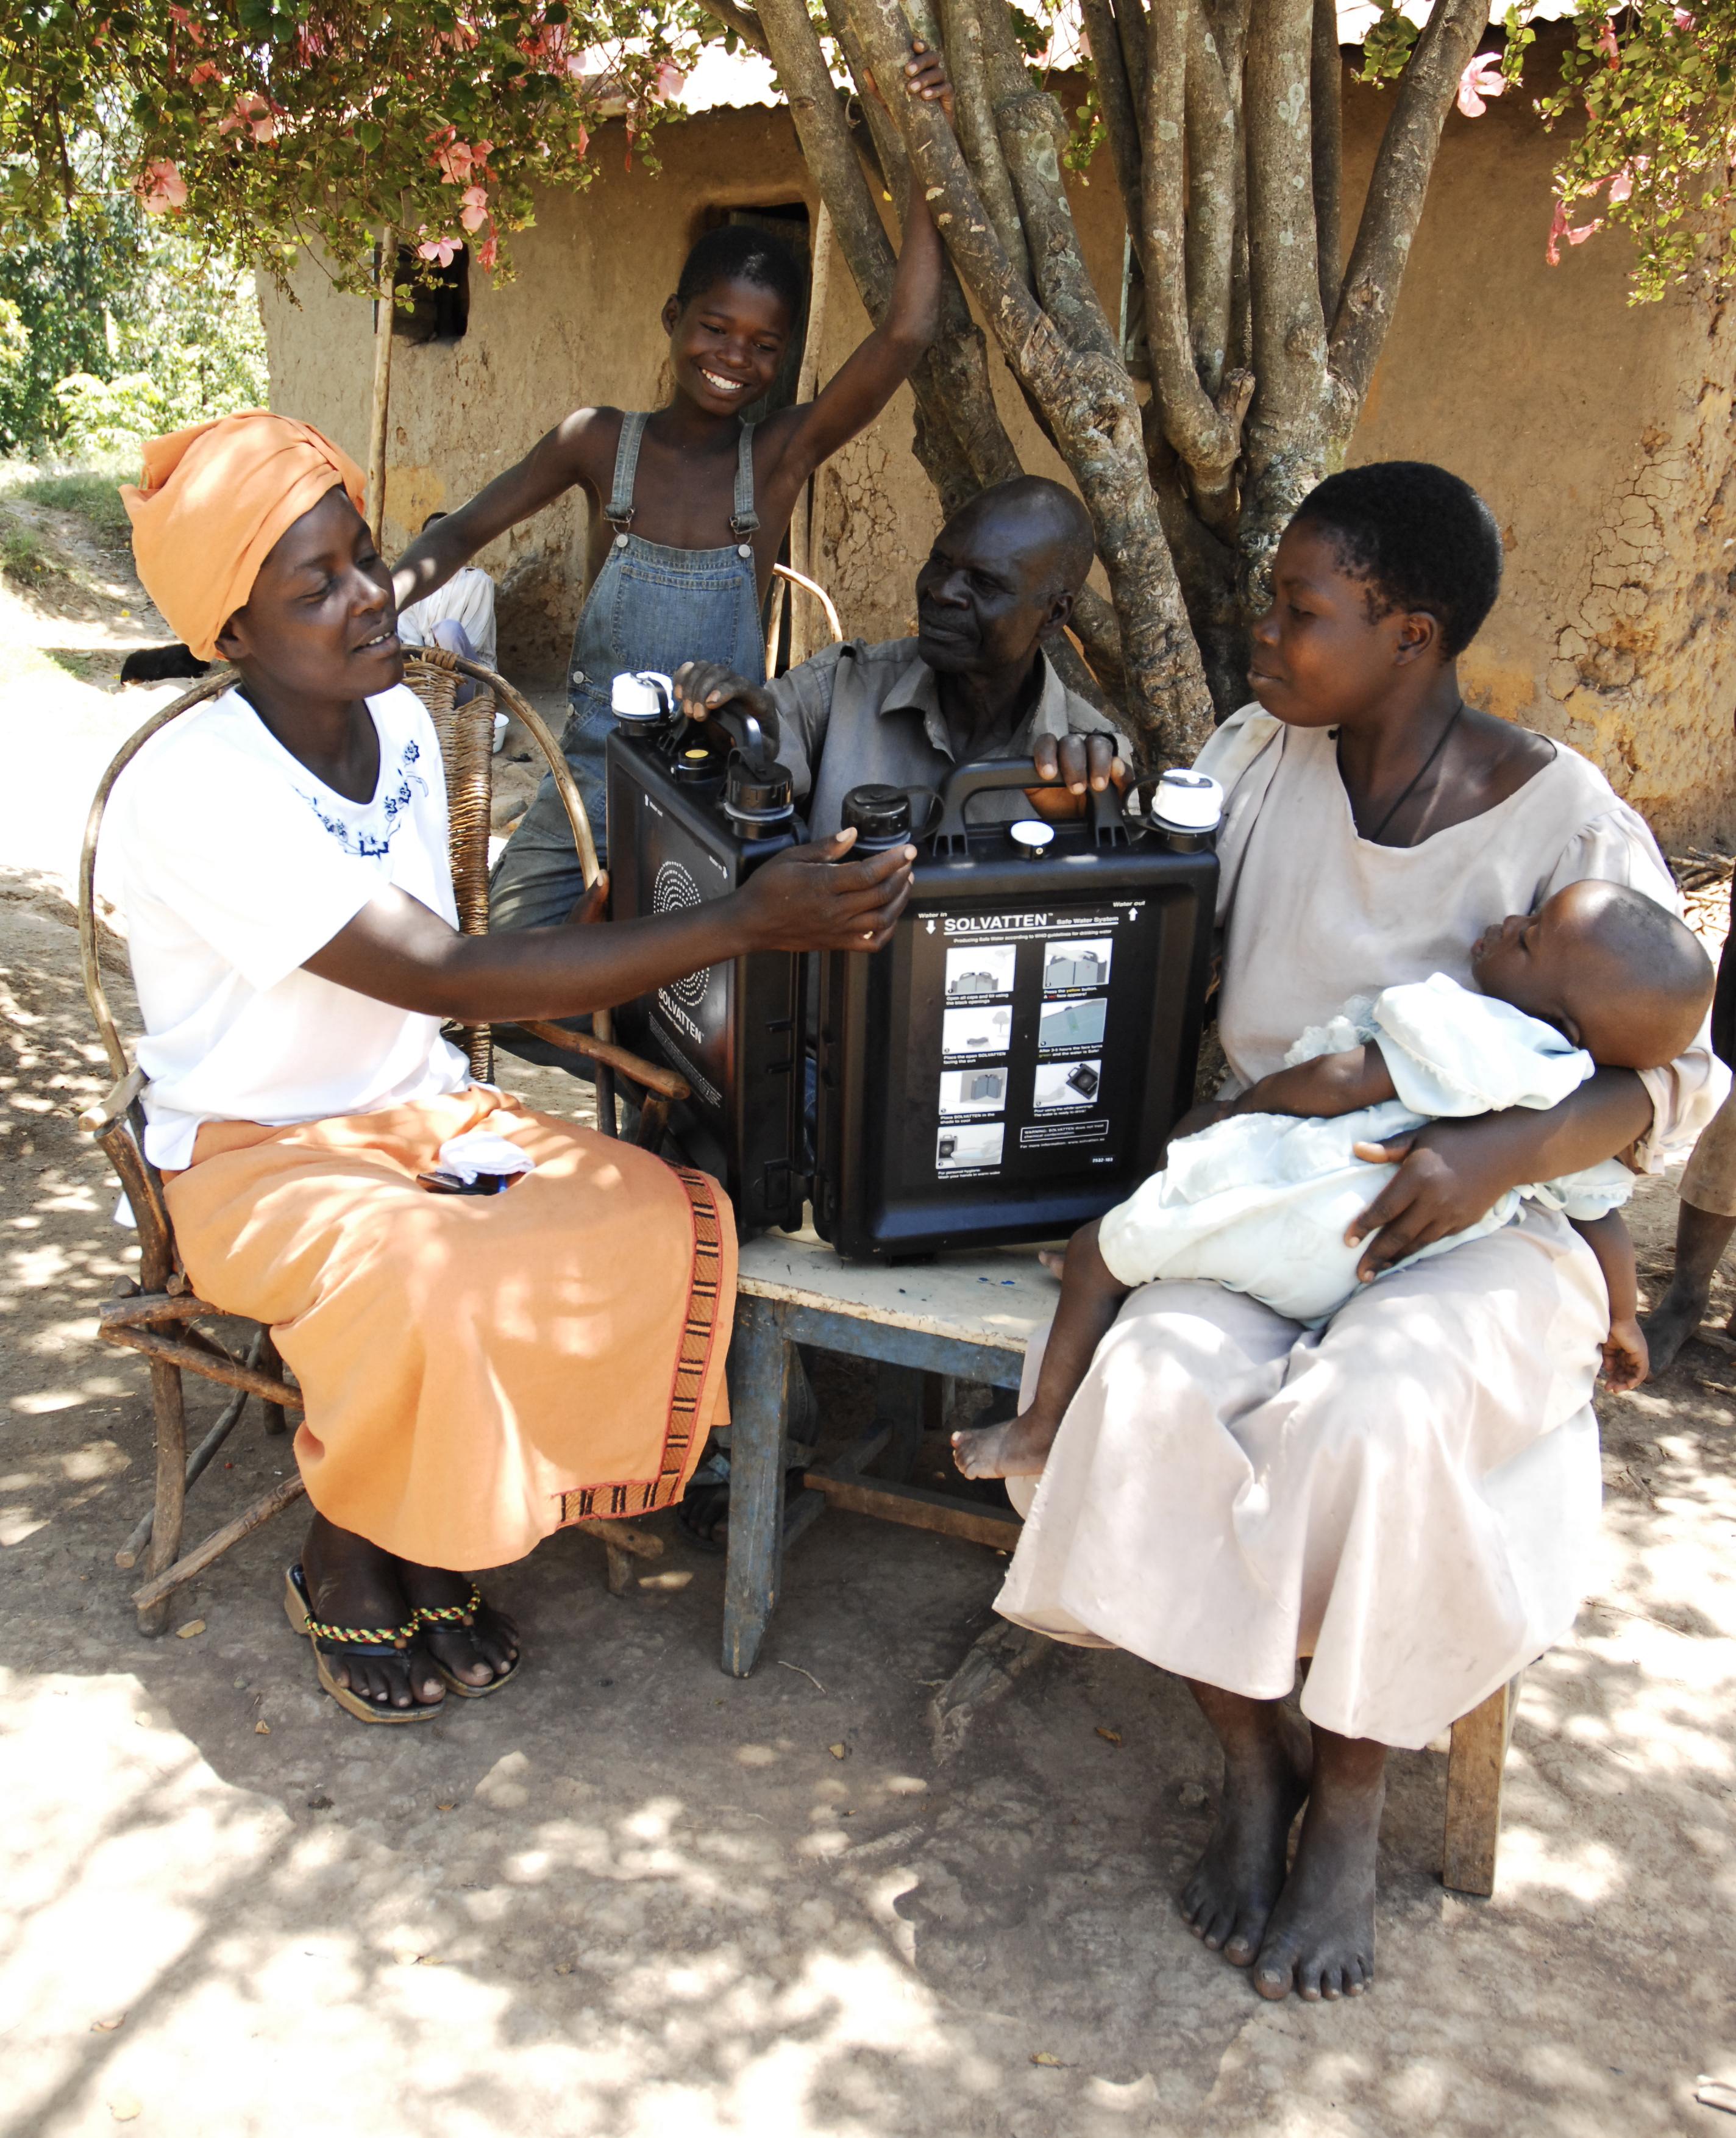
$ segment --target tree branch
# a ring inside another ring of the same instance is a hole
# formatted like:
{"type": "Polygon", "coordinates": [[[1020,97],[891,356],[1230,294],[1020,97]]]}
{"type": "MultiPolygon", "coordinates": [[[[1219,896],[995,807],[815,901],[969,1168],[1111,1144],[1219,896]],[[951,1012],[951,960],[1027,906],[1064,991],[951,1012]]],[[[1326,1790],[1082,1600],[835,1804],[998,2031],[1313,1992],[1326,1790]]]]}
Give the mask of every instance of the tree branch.
{"type": "Polygon", "coordinates": [[[982,35],[982,11],[976,0],[940,0],[946,57],[955,95],[955,121],[958,139],[997,233],[1016,271],[1028,285],[1031,280],[1029,256],[1012,187],[997,129],[982,35]]]}
{"type": "Polygon", "coordinates": [[[1309,108],[1314,0],[1255,0],[1247,46],[1246,105],[1252,339],[1257,385],[1250,421],[1247,477],[1240,540],[1250,609],[1265,606],[1266,573],[1280,532],[1324,467],[1325,333],[1319,286],[1309,108]]]}
{"type": "Polygon", "coordinates": [[[1184,154],[1188,0],[1153,0],[1150,23],[1153,62],[1148,73],[1144,173],[1144,250],[1147,269],[1146,316],[1155,396],[1159,403],[1164,435],[1186,463],[1202,516],[1216,525],[1231,511],[1241,423],[1253,383],[1245,373],[1232,374],[1222,403],[1215,403],[1201,383],[1191,342],[1187,296],[1186,237],[1189,194],[1184,154]]]}
{"type": "Polygon", "coordinates": [[[1336,0],[1314,0],[1310,88],[1313,193],[1315,217],[1319,278],[1324,319],[1333,321],[1338,310],[1342,262],[1341,207],[1343,149],[1342,99],[1343,63],[1339,41],[1336,0]]]}
{"type": "Polygon", "coordinates": [[[727,29],[732,30],[743,42],[769,58],[772,55],[763,25],[755,10],[736,4],[736,0],[700,0],[700,5],[727,29]]]}
{"type": "Polygon", "coordinates": [[[1334,392],[1330,427],[1334,442],[1346,441],[1358,418],[1390,324],[1434,164],[1446,111],[1488,19],[1485,0],[1436,0],[1402,76],[1376,162],[1333,326],[1329,360],[1334,392]]]}
{"type": "Polygon", "coordinates": [[[1239,172],[1237,109],[1226,81],[1222,55],[1200,0],[1184,0],[1187,30],[1186,72],[1186,134],[1188,173],[1188,194],[1185,242],[1190,339],[1197,372],[1208,396],[1217,396],[1231,360],[1229,355],[1239,172]]]}
{"type": "Polygon", "coordinates": [[[1136,253],[1143,248],[1142,156],[1139,115],[1134,104],[1111,0],[1081,0],[1081,12],[1090,45],[1098,97],[1117,181],[1122,196],[1128,230],[1136,253]]]}
{"type": "Polygon", "coordinates": [[[1148,94],[1150,65],[1148,34],[1144,0],[1114,0],[1119,39],[1130,92],[1136,111],[1144,111],[1148,94]]]}

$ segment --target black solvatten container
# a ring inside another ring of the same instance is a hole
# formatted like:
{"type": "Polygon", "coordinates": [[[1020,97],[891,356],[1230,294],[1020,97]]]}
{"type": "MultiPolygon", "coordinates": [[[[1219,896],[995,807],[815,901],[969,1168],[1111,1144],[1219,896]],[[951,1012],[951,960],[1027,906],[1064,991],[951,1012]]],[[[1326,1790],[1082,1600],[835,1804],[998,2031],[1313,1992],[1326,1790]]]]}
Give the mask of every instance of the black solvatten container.
{"type": "MultiPolygon", "coordinates": [[[[874,954],[829,954],[821,960],[815,1225],[846,1257],[893,1259],[938,1250],[1060,1237],[1109,1208],[1157,1169],[1168,1129],[1191,1102],[1207,985],[1217,887],[1216,802],[1193,797],[1191,829],[1129,822],[1114,792],[1090,798],[1083,822],[968,822],[972,796],[1038,783],[1031,762],[1006,760],[960,767],[947,783],[932,837],[918,832],[913,892],[889,945],[874,954]]],[[[911,809],[879,789],[854,791],[844,807],[864,848],[910,839],[911,809]]]]}
{"type": "MultiPolygon", "coordinates": [[[[622,1044],[678,1071],[691,1086],[692,1097],[671,1110],[670,1133],[689,1161],[719,1178],[734,1200],[740,1234],[801,1224],[806,1189],[802,1156],[803,960],[785,953],[754,953],[703,970],[619,1008],[615,1028],[622,1044]]],[[[801,840],[788,769],[773,762],[756,721],[732,707],[701,725],[673,712],[667,679],[648,676],[617,678],[615,727],[606,741],[612,915],[617,920],[670,912],[729,895],[765,860],[801,840]]]]}

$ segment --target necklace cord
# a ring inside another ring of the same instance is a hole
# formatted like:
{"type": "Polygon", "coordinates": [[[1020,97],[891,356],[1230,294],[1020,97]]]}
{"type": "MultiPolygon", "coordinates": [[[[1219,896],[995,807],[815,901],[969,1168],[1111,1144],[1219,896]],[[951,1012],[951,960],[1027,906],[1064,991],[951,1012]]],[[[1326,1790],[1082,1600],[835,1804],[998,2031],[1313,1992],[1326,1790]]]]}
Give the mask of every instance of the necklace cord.
{"type": "Polygon", "coordinates": [[[1462,698],[1458,702],[1424,762],[1385,813],[1375,831],[1368,836],[1368,843],[1379,844],[1384,832],[1400,810],[1412,797],[1441,755],[1464,710],[1462,698]]]}

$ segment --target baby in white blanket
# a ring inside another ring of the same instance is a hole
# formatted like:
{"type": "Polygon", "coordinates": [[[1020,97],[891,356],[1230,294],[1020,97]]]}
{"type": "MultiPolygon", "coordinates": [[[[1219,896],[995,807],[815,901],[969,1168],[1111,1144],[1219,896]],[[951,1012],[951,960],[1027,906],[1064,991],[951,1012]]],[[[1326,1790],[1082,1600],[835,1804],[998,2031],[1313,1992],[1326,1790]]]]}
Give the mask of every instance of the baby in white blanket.
{"type": "MultiPolygon", "coordinates": [[[[1440,973],[1351,1003],[1326,1026],[1305,1032],[1280,1069],[1226,1103],[1199,1110],[1179,1125],[1165,1169],[1069,1244],[1061,1298],[1031,1408],[1007,1424],[954,1434],[955,1460],[967,1476],[1036,1474],[1100,1342],[1129,1291],[1152,1280],[1207,1279],[1248,1293],[1304,1325],[1325,1322],[1354,1294],[1367,1244],[1350,1230],[1398,1168],[1384,1159],[1392,1144],[1435,1119],[1557,1106],[1599,1067],[1661,1067],[1693,1041],[1711,998],[1713,969],[1690,930],[1654,901],[1624,886],[1587,880],[1558,892],[1533,916],[1512,916],[1479,938],[1470,959],[1477,994],[1440,973]]],[[[1506,1191],[1476,1223],[1425,1247],[1397,1267],[1505,1226],[1527,1200],[1560,1211],[1594,1249],[1609,1289],[1612,1331],[1603,1347],[1605,1377],[1613,1388],[1636,1387],[1647,1370],[1632,1245],[1619,1210],[1632,1190],[1633,1174],[1615,1158],[1577,1174],[1506,1191]]]]}

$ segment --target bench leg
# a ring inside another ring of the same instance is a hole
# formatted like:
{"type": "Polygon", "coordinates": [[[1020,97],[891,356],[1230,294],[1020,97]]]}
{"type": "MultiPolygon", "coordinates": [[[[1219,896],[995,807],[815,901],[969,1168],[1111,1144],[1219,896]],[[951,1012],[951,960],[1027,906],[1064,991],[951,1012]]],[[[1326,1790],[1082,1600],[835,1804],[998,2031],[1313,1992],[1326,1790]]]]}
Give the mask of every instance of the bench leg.
{"type": "Polygon", "coordinates": [[[792,1350],[774,1305],[739,1296],[729,1364],[732,1422],[723,1666],[727,1673],[744,1678],[754,1667],[776,1599],[783,1556],[786,1423],[789,1397],[792,1350]]]}
{"type": "Polygon", "coordinates": [[[1493,1895],[1500,1823],[1504,1770],[1520,1681],[1517,1676],[1452,1726],[1449,1757],[1441,1872],[1443,1884],[1451,1889],[1486,1898],[1493,1895]]]}

